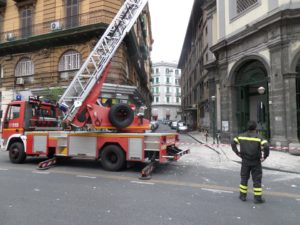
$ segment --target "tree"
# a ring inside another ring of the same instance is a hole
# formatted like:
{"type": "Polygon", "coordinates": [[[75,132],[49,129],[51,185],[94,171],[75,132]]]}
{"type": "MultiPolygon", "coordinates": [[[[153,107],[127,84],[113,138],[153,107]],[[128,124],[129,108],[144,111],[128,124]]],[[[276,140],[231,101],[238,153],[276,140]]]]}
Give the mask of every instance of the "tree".
{"type": "Polygon", "coordinates": [[[56,103],[59,99],[63,93],[64,92],[64,88],[59,87],[49,88],[48,86],[48,88],[45,95],[45,99],[49,100],[51,102],[56,103]]]}

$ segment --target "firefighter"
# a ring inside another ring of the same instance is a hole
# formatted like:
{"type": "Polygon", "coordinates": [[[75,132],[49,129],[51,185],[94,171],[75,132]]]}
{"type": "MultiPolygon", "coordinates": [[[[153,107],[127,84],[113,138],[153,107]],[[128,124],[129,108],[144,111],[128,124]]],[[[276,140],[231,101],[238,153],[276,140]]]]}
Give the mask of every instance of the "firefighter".
{"type": "Polygon", "coordinates": [[[241,201],[246,201],[248,185],[248,181],[250,177],[251,172],[253,183],[254,199],[254,203],[264,203],[265,201],[262,197],[262,188],[261,184],[262,180],[262,167],[261,163],[269,156],[269,150],[268,141],[263,138],[262,136],[257,133],[256,128],[256,122],[252,121],[248,121],[248,129],[246,133],[241,134],[233,139],[232,144],[231,142],[232,149],[242,160],[241,169],[240,176],[241,174],[240,191],[240,195],[239,197],[241,201]],[[240,152],[237,147],[238,143],[240,146],[240,152]]]}

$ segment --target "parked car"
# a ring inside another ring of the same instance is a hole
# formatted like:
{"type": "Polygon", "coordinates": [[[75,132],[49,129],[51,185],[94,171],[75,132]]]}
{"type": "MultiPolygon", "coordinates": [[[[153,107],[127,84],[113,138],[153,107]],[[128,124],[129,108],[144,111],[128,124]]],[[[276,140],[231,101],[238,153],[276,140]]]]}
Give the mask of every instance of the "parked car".
{"type": "Polygon", "coordinates": [[[152,131],[156,130],[159,126],[159,122],[157,121],[153,121],[155,120],[151,121],[150,120],[151,129],[152,131]]]}
{"type": "Polygon", "coordinates": [[[188,127],[184,122],[180,121],[179,123],[178,121],[177,128],[176,129],[178,133],[186,133],[188,131],[188,127]]]}
{"type": "Polygon", "coordinates": [[[172,121],[171,125],[171,129],[177,129],[177,127],[178,121],[172,121]]]}

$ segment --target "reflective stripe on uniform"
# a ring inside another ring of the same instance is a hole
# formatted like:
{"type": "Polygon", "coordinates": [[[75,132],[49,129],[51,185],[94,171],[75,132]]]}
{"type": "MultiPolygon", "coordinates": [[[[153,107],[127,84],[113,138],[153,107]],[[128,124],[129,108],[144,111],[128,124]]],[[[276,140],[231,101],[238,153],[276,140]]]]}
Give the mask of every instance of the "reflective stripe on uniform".
{"type": "Polygon", "coordinates": [[[234,138],[234,141],[239,144],[239,142],[238,138],[234,138]]]}
{"type": "Polygon", "coordinates": [[[240,192],[243,193],[247,193],[247,186],[245,186],[241,184],[240,185],[240,192]]]}
{"type": "Polygon", "coordinates": [[[243,140],[252,141],[261,142],[261,139],[259,138],[245,137],[238,137],[239,140],[243,140]]]}
{"type": "Polygon", "coordinates": [[[265,140],[263,140],[262,142],[261,140],[261,145],[263,145],[269,142],[265,140]]]}
{"type": "Polygon", "coordinates": [[[253,188],[254,194],[256,196],[261,196],[262,194],[262,188],[253,188]]]}

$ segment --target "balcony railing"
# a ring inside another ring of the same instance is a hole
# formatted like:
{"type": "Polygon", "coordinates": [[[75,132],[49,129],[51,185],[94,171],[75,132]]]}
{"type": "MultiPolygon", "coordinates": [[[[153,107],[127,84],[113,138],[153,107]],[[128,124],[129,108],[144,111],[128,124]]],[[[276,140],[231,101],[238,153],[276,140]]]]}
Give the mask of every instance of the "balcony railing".
{"type": "MultiPolygon", "coordinates": [[[[25,27],[18,29],[16,29],[5,32],[0,33],[0,43],[6,42],[24,39],[31,37],[50,33],[59,31],[72,29],[89,25],[97,24],[101,23],[105,24],[109,24],[114,16],[111,12],[103,10],[91,11],[93,12],[86,13],[71,17],[66,17],[59,19],[38,24],[35,24],[29,27],[25,27]]],[[[3,23],[8,22],[7,20],[3,23]]],[[[1,6],[1,0],[0,1],[1,6]]]]}

